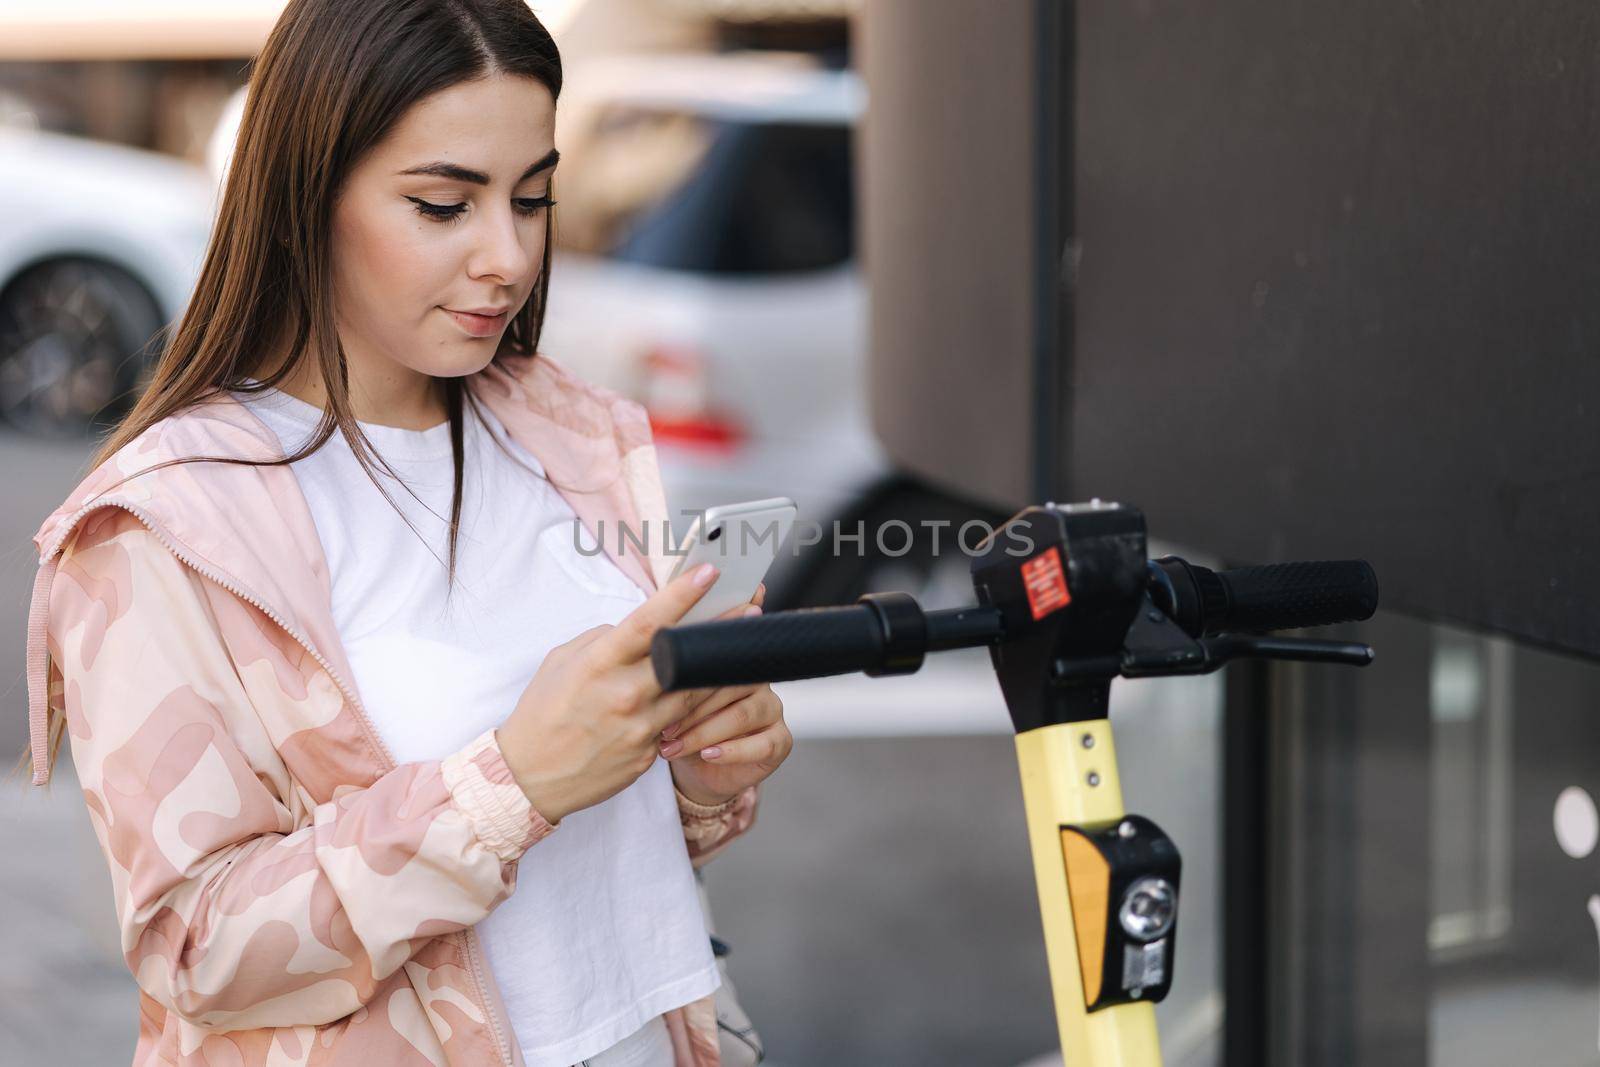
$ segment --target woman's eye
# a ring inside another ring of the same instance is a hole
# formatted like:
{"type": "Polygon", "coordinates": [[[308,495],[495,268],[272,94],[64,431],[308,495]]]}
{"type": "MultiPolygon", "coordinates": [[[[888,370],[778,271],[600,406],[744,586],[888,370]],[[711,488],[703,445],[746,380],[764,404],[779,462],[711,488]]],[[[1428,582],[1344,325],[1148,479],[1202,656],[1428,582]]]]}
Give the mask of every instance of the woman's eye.
{"type": "Polygon", "coordinates": [[[515,209],[520,213],[526,215],[535,215],[541,210],[555,205],[556,202],[547,196],[546,197],[514,199],[515,209]]]}
{"type": "Polygon", "coordinates": [[[419,213],[429,218],[444,221],[452,221],[458,218],[465,209],[465,203],[451,204],[438,204],[416,197],[409,196],[405,198],[415,204],[419,213]]]}

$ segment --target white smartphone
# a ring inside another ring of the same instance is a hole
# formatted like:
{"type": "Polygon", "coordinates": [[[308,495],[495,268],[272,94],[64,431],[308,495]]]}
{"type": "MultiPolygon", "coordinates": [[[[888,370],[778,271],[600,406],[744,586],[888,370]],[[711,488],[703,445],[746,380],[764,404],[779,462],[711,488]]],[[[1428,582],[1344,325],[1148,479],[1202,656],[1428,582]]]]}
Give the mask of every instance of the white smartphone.
{"type": "Polygon", "coordinates": [[[710,621],[734,607],[751,600],[788,535],[798,509],[793,500],[784,496],[710,507],[698,516],[679,548],[683,553],[672,573],[673,579],[709,561],[721,572],[710,589],[680,620],[680,624],[710,621]]]}

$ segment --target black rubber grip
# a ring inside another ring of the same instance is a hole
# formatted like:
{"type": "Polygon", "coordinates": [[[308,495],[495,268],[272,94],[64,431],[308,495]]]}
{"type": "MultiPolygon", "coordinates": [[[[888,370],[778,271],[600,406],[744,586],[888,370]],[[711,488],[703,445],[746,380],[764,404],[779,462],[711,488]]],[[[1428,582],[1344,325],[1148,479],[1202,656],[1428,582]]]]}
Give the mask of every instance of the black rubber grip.
{"type": "Polygon", "coordinates": [[[886,636],[877,611],[866,605],[792,610],[752,619],[720,620],[658,630],[651,645],[651,661],[659,683],[667,691],[809,678],[863,671],[879,665],[886,655],[886,636]]]}
{"type": "Polygon", "coordinates": [[[1215,575],[1226,597],[1219,618],[1209,595],[1204,628],[1207,634],[1227,630],[1266,631],[1327,625],[1369,619],[1377,610],[1379,593],[1376,575],[1370,564],[1363,560],[1294,562],[1224,571],[1215,575]]]}

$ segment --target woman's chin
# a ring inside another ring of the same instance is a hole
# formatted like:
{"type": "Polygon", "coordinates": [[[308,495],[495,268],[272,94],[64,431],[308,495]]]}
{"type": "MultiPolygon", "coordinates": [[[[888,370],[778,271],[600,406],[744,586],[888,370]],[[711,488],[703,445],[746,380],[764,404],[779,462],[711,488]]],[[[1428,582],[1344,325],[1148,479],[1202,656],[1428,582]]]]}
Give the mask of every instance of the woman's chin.
{"type": "Polygon", "coordinates": [[[481,371],[491,363],[499,350],[501,338],[491,338],[479,340],[453,339],[442,342],[428,353],[427,357],[412,364],[414,368],[434,377],[442,378],[465,377],[481,371]]]}

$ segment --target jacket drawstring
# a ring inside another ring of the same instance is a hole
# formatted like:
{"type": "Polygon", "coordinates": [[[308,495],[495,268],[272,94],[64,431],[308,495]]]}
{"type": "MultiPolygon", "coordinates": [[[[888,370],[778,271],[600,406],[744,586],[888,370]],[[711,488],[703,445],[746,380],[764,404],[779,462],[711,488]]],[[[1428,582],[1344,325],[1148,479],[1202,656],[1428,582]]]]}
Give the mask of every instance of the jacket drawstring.
{"type": "Polygon", "coordinates": [[[53,557],[39,567],[30,604],[27,649],[27,677],[29,697],[29,721],[33,776],[32,785],[45,785],[50,779],[49,754],[49,714],[47,625],[50,591],[58,560],[53,557]]]}

